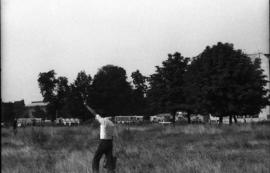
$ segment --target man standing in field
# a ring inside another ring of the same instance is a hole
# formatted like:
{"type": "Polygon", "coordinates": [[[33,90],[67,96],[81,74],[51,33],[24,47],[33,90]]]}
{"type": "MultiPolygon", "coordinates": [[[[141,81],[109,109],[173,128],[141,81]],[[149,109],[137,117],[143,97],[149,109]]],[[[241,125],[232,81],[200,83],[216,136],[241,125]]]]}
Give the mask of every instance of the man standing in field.
{"type": "Polygon", "coordinates": [[[115,157],[113,157],[113,141],[114,123],[108,118],[110,117],[102,117],[98,114],[96,113],[94,109],[87,105],[86,101],[84,101],[84,104],[87,109],[94,115],[95,115],[95,119],[100,123],[100,142],[98,147],[95,153],[92,163],[92,168],[94,173],[99,173],[99,163],[102,156],[104,153],[106,156],[106,167],[110,173],[113,173],[115,168],[115,157]]]}

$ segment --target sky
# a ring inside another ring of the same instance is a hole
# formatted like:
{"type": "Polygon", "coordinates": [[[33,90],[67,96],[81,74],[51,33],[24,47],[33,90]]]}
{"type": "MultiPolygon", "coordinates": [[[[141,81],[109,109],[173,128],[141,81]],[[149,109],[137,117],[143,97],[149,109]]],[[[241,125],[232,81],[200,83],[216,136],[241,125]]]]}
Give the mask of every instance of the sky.
{"type": "Polygon", "coordinates": [[[161,0],[32,0],[1,0],[1,70],[1,87],[2,101],[6,102],[24,99],[26,105],[34,101],[42,100],[37,80],[40,72],[46,72],[54,69],[58,76],[64,76],[68,78],[69,82],[73,82],[79,72],[83,70],[93,77],[101,66],[109,64],[120,66],[126,70],[129,81],[131,73],[137,69],[147,76],[155,72],[155,66],[160,65],[162,61],[166,60],[168,54],[178,51],[185,57],[194,57],[203,51],[207,45],[211,46],[219,42],[226,42],[233,43],[236,49],[242,49],[245,53],[269,52],[269,0],[173,0],[167,1],[161,0]]]}

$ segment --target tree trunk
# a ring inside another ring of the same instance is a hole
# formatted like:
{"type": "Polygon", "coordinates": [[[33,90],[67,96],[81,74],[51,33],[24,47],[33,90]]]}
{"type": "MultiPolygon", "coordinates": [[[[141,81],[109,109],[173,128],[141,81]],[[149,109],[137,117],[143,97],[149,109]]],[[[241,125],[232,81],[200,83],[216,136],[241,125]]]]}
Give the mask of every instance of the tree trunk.
{"type": "Polygon", "coordinates": [[[237,118],[235,114],[233,117],[234,119],[234,121],[237,125],[237,118]]]}
{"type": "Polygon", "coordinates": [[[187,112],[188,124],[191,124],[191,121],[190,112],[187,112]]]}
{"type": "Polygon", "coordinates": [[[223,121],[223,116],[220,116],[219,119],[219,125],[222,125],[223,121]]]}
{"type": "Polygon", "coordinates": [[[172,120],[173,126],[175,126],[175,123],[176,111],[172,111],[171,113],[173,117],[172,120]]]}
{"type": "Polygon", "coordinates": [[[232,115],[229,115],[229,124],[232,125],[232,115]]]}
{"type": "Polygon", "coordinates": [[[176,119],[175,121],[176,116],[176,112],[173,112],[173,117],[172,122],[175,123],[176,119]]]}

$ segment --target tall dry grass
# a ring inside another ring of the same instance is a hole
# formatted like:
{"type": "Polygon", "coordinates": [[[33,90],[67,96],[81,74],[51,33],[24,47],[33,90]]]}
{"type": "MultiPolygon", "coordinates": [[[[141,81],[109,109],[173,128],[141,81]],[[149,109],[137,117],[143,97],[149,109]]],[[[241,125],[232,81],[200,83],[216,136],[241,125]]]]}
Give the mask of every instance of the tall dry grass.
{"type": "MultiPolygon", "coordinates": [[[[228,173],[245,173],[270,172],[270,125],[263,125],[245,124],[247,125],[224,126],[220,127],[212,125],[181,125],[173,127],[171,126],[147,125],[139,126],[117,126],[114,144],[114,152],[118,159],[116,172],[121,173],[228,173]]],[[[77,127],[51,127],[19,128],[17,136],[13,136],[12,129],[2,129],[1,136],[2,141],[1,144],[2,149],[1,156],[1,171],[4,173],[46,173],[92,173],[91,167],[92,159],[98,143],[98,129],[94,127],[81,126],[77,127]]]]}

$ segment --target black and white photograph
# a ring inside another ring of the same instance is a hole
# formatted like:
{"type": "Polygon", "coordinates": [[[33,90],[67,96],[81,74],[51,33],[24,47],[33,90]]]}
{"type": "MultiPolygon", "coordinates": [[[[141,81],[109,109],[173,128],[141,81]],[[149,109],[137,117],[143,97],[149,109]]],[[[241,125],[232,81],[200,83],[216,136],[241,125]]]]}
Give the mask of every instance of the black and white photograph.
{"type": "Polygon", "coordinates": [[[1,0],[1,172],[6,173],[270,173],[270,168],[270,11],[270,0],[99,0],[1,0]]]}

